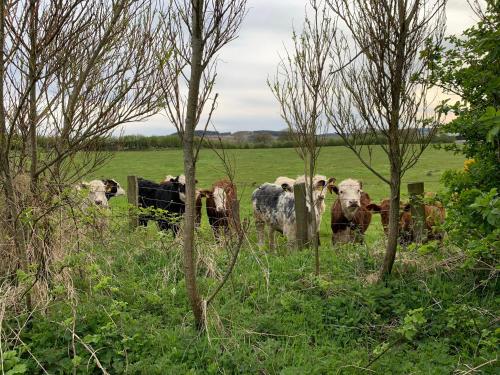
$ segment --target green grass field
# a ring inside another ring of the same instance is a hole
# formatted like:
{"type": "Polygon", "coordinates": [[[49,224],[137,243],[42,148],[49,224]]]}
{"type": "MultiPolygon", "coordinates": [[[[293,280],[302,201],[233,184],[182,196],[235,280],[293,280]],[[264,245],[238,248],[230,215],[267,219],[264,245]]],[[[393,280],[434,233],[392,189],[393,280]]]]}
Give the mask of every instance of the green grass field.
{"type": "MultiPolygon", "coordinates": [[[[293,149],[240,149],[226,151],[236,171],[236,180],[241,200],[241,217],[251,217],[250,196],[255,187],[265,182],[273,182],[277,176],[295,177],[303,173],[303,163],[293,149]]],[[[115,178],[126,188],[126,175],[135,175],[159,182],[167,174],[177,175],[182,173],[182,150],[163,150],[162,151],[124,152],[117,152],[108,164],[88,178],[115,178]]],[[[363,182],[364,189],[376,203],[389,195],[389,187],[366,168],[349,149],[340,147],[326,147],[322,149],[319,161],[318,172],[329,177],[335,177],[338,182],[346,178],[356,178],[363,182]]],[[[424,181],[426,191],[438,192],[441,186],[440,178],[445,169],[463,168],[463,157],[430,146],[417,163],[403,178],[402,197],[406,197],[406,182],[424,181]]],[[[200,154],[197,170],[198,187],[209,188],[213,182],[225,176],[224,168],[220,160],[212,150],[202,149],[200,154]]],[[[327,209],[322,219],[321,232],[321,239],[328,242],[331,235],[329,209],[337,196],[329,194],[326,201],[327,209]]],[[[389,166],[386,154],[378,147],[372,155],[372,165],[384,174],[388,176],[389,166]]],[[[367,241],[370,242],[378,238],[381,230],[379,215],[375,215],[371,226],[367,233],[367,241]]],[[[124,205],[126,201],[124,197],[112,200],[112,205],[124,205]]],[[[204,217],[204,226],[208,225],[204,217]]]]}
{"type": "MultiPolygon", "coordinates": [[[[311,250],[290,251],[281,237],[279,251],[271,252],[256,247],[252,239],[244,242],[231,276],[206,311],[206,331],[196,332],[186,293],[181,242],[151,226],[130,231],[127,221],[126,199],[121,197],[111,201],[113,218],[103,227],[99,210],[96,222],[90,214],[78,223],[79,244],[71,247],[61,264],[72,275],[68,286],[57,279],[46,308],[36,310],[15,344],[7,348],[11,367],[19,360],[30,374],[102,373],[96,364],[96,357],[109,374],[294,374],[419,374],[464,374],[476,366],[485,374],[496,374],[497,340],[494,335],[498,296],[494,281],[482,285],[477,272],[463,266],[462,252],[447,241],[399,250],[392,275],[383,282],[374,282],[384,255],[384,242],[377,214],[367,236],[367,246],[356,244],[332,248],[330,242],[329,213],[323,217],[320,276],[314,276],[314,256],[311,250]]],[[[273,180],[278,175],[296,176],[302,165],[292,149],[266,149],[262,150],[234,150],[229,152],[234,158],[242,201],[242,216],[250,217],[250,195],[254,185],[273,180]]],[[[136,175],[158,181],[166,174],[181,173],[181,151],[121,152],[92,177],[114,177],[125,185],[127,175],[136,175]]],[[[203,299],[210,295],[225,274],[230,256],[230,247],[217,245],[204,218],[204,227],[196,236],[197,264],[197,286],[203,299]]],[[[319,171],[341,180],[350,177],[362,179],[368,192],[377,200],[387,195],[387,187],[373,176],[343,147],[323,149],[319,171]]],[[[428,190],[439,191],[439,178],[445,169],[462,168],[462,158],[430,148],[404,181],[424,181],[428,190]]],[[[203,150],[198,169],[199,187],[207,187],[224,173],[212,151],[203,150]]],[[[381,152],[374,154],[374,165],[388,169],[381,152]]],[[[10,323],[16,327],[22,319],[17,318],[10,323]]],[[[334,196],[329,196],[327,203],[333,202],[334,196]]]]}

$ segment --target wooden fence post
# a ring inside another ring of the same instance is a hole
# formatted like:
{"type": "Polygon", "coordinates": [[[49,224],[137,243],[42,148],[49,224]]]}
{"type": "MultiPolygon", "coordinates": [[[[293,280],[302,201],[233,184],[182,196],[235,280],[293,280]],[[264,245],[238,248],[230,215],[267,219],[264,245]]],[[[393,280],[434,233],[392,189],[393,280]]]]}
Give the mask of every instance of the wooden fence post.
{"type": "Polygon", "coordinates": [[[129,208],[129,224],[130,230],[134,230],[139,225],[138,220],[138,181],[136,176],[127,176],[127,194],[128,202],[132,207],[129,208]]]}
{"type": "Polygon", "coordinates": [[[305,183],[294,184],[295,215],[296,221],[296,247],[299,249],[303,249],[307,245],[308,241],[308,221],[309,221],[306,202],[306,192],[305,183]]]}
{"type": "Polygon", "coordinates": [[[410,200],[411,208],[411,212],[413,223],[413,229],[414,239],[416,243],[421,243],[424,236],[424,228],[425,212],[423,203],[424,187],[424,182],[416,182],[414,183],[409,183],[407,186],[410,200]]]}

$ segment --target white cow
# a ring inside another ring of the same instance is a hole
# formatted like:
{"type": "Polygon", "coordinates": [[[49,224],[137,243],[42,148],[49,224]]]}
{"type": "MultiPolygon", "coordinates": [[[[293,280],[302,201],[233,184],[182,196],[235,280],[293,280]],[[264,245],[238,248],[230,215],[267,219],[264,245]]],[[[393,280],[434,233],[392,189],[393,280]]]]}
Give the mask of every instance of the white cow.
{"type": "Polygon", "coordinates": [[[340,182],[334,190],[338,195],[338,199],[340,203],[343,213],[347,219],[352,220],[358,210],[361,206],[361,196],[363,192],[362,187],[362,183],[357,180],[349,178],[340,182]]]}
{"type": "Polygon", "coordinates": [[[83,182],[78,185],[77,188],[78,191],[84,190],[88,190],[88,194],[85,199],[84,206],[86,206],[94,204],[101,207],[107,208],[109,205],[108,200],[106,196],[106,186],[102,180],[93,180],[89,182],[83,182]]]}
{"type": "Polygon", "coordinates": [[[88,189],[88,195],[86,199],[87,203],[107,208],[109,205],[109,201],[112,197],[126,195],[125,191],[116,180],[112,179],[106,179],[104,180],[93,180],[89,182],[83,182],[78,185],[76,190],[88,189]]]}

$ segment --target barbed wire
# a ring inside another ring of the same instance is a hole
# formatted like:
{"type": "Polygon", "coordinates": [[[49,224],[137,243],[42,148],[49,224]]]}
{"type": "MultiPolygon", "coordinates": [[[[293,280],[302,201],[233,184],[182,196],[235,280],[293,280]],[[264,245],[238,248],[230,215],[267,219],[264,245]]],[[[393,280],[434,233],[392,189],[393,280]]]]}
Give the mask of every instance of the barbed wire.
{"type": "MultiPolygon", "coordinates": [[[[80,187],[80,184],[85,182],[89,183],[96,180],[84,181],[79,182],[71,183],[45,182],[41,181],[40,186],[51,186],[71,188],[75,188],[88,189],[88,187],[80,187]]],[[[256,187],[261,186],[265,184],[272,184],[277,185],[272,182],[266,181],[260,182],[253,180],[233,180],[232,182],[237,185],[256,187]]],[[[401,180],[401,185],[417,182],[430,183],[441,183],[441,179],[424,179],[426,180],[418,179],[419,180],[413,179],[401,180]]],[[[374,182],[361,180],[362,186],[371,186],[388,185],[381,181],[374,182]]],[[[157,184],[165,187],[166,183],[161,184],[163,181],[158,182],[138,177],[136,178],[140,179],[157,184]]],[[[357,184],[349,184],[343,186],[350,186],[357,187],[357,184]]],[[[335,186],[342,182],[337,180],[335,186]]],[[[218,178],[213,184],[222,180],[219,179],[218,178]]],[[[122,188],[122,184],[117,184],[122,188]]],[[[198,182],[197,185],[201,185],[198,182]]],[[[100,179],[97,180],[101,181],[100,179]]]]}

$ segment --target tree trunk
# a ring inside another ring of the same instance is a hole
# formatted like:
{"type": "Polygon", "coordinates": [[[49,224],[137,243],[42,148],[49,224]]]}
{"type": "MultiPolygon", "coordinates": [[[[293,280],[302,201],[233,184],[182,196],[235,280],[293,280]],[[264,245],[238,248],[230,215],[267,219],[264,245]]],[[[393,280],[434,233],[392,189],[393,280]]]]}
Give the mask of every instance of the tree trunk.
{"type": "Polygon", "coordinates": [[[391,166],[390,195],[389,224],[388,240],[386,252],[381,270],[380,278],[382,279],[391,273],[393,265],[395,260],[398,242],[399,230],[399,217],[401,176],[401,167],[399,151],[399,142],[397,138],[397,127],[390,141],[390,156],[391,166]]]}
{"type": "Polygon", "coordinates": [[[29,138],[31,165],[30,164],[31,187],[33,192],[36,192],[37,168],[37,151],[36,132],[37,122],[36,83],[37,45],[37,30],[38,8],[38,1],[34,0],[31,0],[30,5],[30,25],[29,29],[30,37],[29,68],[29,84],[31,85],[30,89],[29,104],[29,138]]]}
{"type": "Polygon", "coordinates": [[[315,272],[316,276],[320,276],[320,267],[319,244],[319,239],[317,235],[318,231],[318,224],[316,220],[316,209],[313,194],[313,188],[314,190],[313,182],[315,170],[315,161],[313,157],[311,152],[309,164],[309,172],[310,176],[308,184],[309,184],[309,195],[308,199],[310,202],[311,211],[310,214],[309,223],[312,229],[312,236],[309,240],[313,247],[315,258],[315,272]]]}
{"type": "Polygon", "coordinates": [[[391,193],[389,217],[389,225],[388,240],[386,252],[381,271],[381,278],[383,278],[390,274],[395,260],[398,242],[399,232],[399,221],[400,191],[400,185],[399,181],[391,181],[391,193]]]}
{"type": "MultiPolygon", "coordinates": [[[[13,238],[19,264],[19,266],[26,274],[28,271],[28,261],[23,229],[19,220],[17,200],[15,193],[14,186],[10,169],[9,156],[9,148],[7,140],[7,135],[6,116],[4,104],[5,57],[4,59],[5,35],[5,4],[5,0],[0,1],[0,13],[3,17],[0,17],[0,47],[2,51],[0,62],[0,159],[0,170],[3,180],[3,187],[8,214],[10,231],[13,238]]],[[[26,308],[31,311],[32,304],[29,290],[26,294],[26,308]]]]}
{"type": "Polygon", "coordinates": [[[202,38],[203,0],[196,0],[192,2],[192,37],[191,46],[192,50],[191,63],[191,68],[184,133],[182,137],[184,162],[184,170],[186,181],[186,197],[184,219],[183,244],[184,265],[187,293],[194,316],[196,326],[199,330],[203,328],[203,318],[201,300],[197,288],[194,238],[195,220],[195,170],[194,145],[193,141],[196,125],[196,116],[198,108],[198,103],[199,89],[202,73],[202,57],[203,53],[202,38]]]}

